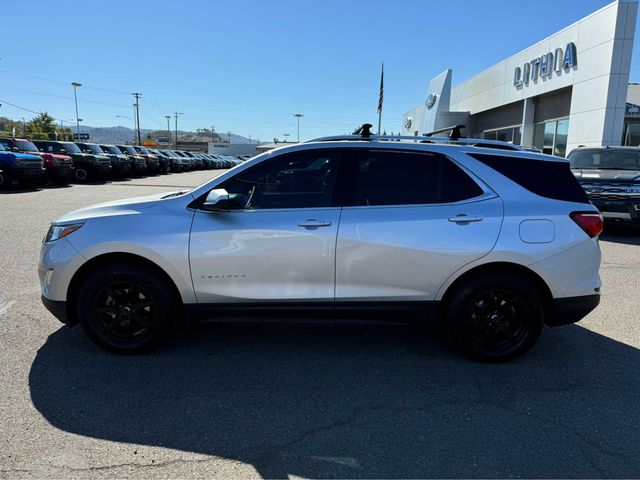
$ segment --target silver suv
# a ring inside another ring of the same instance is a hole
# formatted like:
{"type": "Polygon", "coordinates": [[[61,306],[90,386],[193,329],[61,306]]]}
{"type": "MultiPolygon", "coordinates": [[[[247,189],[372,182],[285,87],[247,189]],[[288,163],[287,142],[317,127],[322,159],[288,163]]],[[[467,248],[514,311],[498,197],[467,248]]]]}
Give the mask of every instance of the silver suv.
{"type": "Polygon", "coordinates": [[[533,153],[500,142],[426,137],[329,137],[261,154],[195,189],[96,205],[64,215],[52,224],[42,246],[39,268],[43,303],[57,318],[70,325],[80,323],[88,336],[101,347],[120,352],[142,351],[156,345],[174,326],[190,319],[245,320],[272,318],[298,320],[411,322],[444,321],[458,346],[476,360],[501,361],[516,357],[533,346],[545,324],[552,326],[577,322],[598,305],[600,296],[598,236],[603,226],[602,216],[590,202],[564,159],[533,153]]]}

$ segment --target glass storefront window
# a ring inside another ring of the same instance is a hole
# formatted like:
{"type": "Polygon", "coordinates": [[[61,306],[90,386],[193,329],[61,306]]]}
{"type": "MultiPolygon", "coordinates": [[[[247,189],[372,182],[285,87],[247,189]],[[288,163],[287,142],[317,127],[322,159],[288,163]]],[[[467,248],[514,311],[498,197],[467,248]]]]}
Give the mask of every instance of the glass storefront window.
{"type": "Polygon", "coordinates": [[[632,123],[628,123],[625,125],[624,146],[640,146],[640,124],[632,123]]]}
{"type": "Polygon", "coordinates": [[[556,135],[555,136],[554,155],[564,157],[566,153],[568,132],[569,120],[567,119],[557,121],[556,135]]]}
{"type": "Polygon", "coordinates": [[[569,119],[563,119],[561,120],[539,123],[534,126],[534,139],[533,146],[539,148],[546,154],[565,157],[566,153],[569,119]]]}
{"type": "Polygon", "coordinates": [[[483,138],[487,140],[494,140],[515,143],[513,144],[519,145],[521,136],[521,127],[509,127],[504,129],[485,131],[483,133],[483,138]]]}

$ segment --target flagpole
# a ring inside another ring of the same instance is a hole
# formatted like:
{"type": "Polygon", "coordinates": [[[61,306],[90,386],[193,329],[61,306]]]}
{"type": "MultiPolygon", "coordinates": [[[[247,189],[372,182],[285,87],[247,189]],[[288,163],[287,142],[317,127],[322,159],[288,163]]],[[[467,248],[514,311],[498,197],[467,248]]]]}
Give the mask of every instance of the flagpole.
{"type": "Polygon", "coordinates": [[[381,131],[381,120],[382,110],[384,91],[383,83],[384,69],[384,62],[382,62],[381,69],[380,91],[379,95],[378,114],[378,125],[377,134],[380,135],[381,131]]]}

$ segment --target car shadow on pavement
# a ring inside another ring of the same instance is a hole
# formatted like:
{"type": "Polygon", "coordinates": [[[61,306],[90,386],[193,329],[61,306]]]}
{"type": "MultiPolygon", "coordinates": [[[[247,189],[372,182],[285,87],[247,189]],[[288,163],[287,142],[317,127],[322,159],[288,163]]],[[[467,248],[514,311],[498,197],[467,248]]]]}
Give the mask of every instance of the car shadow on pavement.
{"type": "Polygon", "coordinates": [[[134,356],[120,356],[100,351],[89,342],[79,328],[57,330],[40,349],[30,370],[29,383],[33,404],[49,423],[64,431],[94,438],[208,454],[250,464],[265,478],[280,478],[294,475],[319,478],[478,477],[640,477],[640,351],[576,325],[546,330],[539,344],[524,357],[508,364],[481,364],[466,360],[447,347],[438,334],[422,335],[411,329],[387,327],[334,327],[271,325],[203,325],[191,337],[172,341],[157,352],[134,356]]]}

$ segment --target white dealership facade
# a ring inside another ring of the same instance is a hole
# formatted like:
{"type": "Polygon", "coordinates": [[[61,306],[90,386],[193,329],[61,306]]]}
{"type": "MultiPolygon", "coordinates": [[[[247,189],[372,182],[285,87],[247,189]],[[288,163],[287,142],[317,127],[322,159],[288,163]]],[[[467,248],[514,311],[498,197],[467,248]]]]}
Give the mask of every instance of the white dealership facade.
{"type": "Polygon", "coordinates": [[[578,146],[620,145],[625,131],[625,109],[638,6],[638,0],[618,0],[463,82],[452,87],[453,70],[449,69],[431,80],[424,102],[404,114],[402,121],[404,135],[417,135],[457,124],[467,125],[465,136],[508,141],[525,146],[535,146],[549,153],[563,156],[578,146]]]}

